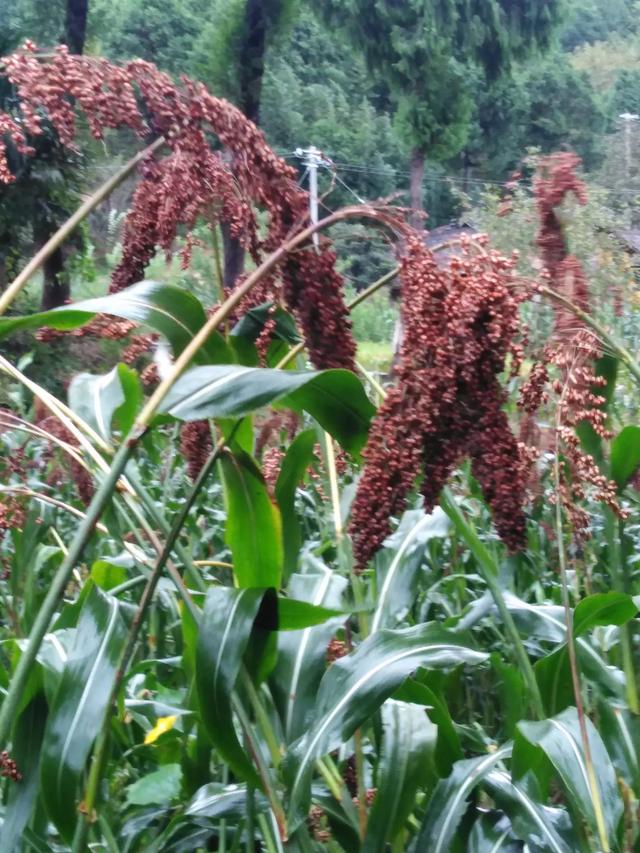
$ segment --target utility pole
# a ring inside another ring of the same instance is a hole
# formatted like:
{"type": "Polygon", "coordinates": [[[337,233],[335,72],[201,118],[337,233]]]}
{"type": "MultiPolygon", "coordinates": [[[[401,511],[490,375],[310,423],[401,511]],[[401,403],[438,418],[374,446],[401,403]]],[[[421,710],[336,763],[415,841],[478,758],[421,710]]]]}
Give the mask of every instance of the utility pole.
{"type": "MultiPolygon", "coordinates": [[[[296,157],[300,158],[307,169],[309,177],[309,204],[310,220],[312,225],[317,224],[319,217],[318,190],[318,167],[331,165],[331,161],[324,157],[321,151],[313,146],[311,146],[305,149],[298,147],[294,153],[296,157]]],[[[319,245],[319,236],[316,231],[312,237],[314,246],[318,249],[319,245]]]]}
{"type": "Polygon", "coordinates": [[[628,182],[631,175],[632,145],[632,124],[637,121],[640,117],[639,115],[626,112],[619,115],[619,118],[623,121],[624,125],[625,163],[625,176],[628,182]]]}

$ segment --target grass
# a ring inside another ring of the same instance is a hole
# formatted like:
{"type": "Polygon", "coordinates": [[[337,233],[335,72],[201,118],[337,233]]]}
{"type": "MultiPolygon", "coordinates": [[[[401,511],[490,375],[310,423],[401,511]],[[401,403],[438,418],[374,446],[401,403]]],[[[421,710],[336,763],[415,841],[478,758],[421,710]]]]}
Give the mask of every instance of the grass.
{"type": "Polygon", "coordinates": [[[369,371],[386,373],[390,368],[393,355],[393,351],[391,342],[358,341],[357,357],[360,363],[369,371]]]}

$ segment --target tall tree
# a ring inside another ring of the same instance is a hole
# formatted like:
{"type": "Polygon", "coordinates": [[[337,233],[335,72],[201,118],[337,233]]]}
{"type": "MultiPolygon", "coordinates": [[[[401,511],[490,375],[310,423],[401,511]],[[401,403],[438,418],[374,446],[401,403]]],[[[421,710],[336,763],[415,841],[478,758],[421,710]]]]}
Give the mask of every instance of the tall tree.
{"type": "Polygon", "coordinates": [[[477,68],[491,81],[506,72],[512,60],[524,56],[534,47],[546,45],[558,15],[559,0],[376,0],[322,0],[324,11],[330,19],[344,28],[355,45],[362,50],[370,71],[386,80],[391,90],[399,125],[410,150],[411,208],[418,213],[422,211],[422,183],[426,158],[443,161],[460,152],[466,142],[472,110],[471,84],[477,68]]]}
{"type": "Polygon", "coordinates": [[[88,10],[88,0],[66,0],[65,18],[64,27],[64,43],[68,46],[70,53],[77,54],[83,54],[86,37],[88,10]]]}
{"type": "MultiPolygon", "coordinates": [[[[200,44],[200,57],[196,61],[196,69],[201,77],[228,96],[252,122],[259,124],[266,56],[269,45],[292,19],[298,7],[298,0],[233,0],[224,6],[214,18],[211,27],[206,30],[200,44]]],[[[230,234],[228,227],[223,227],[224,261],[223,283],[226,289],[233,286],[244,267],[244,252],[239,241],[230,234]]]]}

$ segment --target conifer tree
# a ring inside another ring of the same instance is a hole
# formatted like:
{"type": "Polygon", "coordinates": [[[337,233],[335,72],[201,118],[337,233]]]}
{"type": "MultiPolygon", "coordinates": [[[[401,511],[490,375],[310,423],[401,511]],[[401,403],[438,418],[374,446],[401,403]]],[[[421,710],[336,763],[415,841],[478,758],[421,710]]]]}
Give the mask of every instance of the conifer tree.
{"type": "Polygon", "coordinates": [[[559,12],[559,0],[400,0],[322,0],[323,10],[330,20],[344,28],[351,40],[364,54],[368,68],[389,86],[399,126],[411,152],[411,208],[422,211],[422,182],[426,157],[432,160],[448,159],[462,150],[466,141],[472,111],[471,80],[477,68],[491,81],[508,72],[511,62],[548,43],[559,12]]]}

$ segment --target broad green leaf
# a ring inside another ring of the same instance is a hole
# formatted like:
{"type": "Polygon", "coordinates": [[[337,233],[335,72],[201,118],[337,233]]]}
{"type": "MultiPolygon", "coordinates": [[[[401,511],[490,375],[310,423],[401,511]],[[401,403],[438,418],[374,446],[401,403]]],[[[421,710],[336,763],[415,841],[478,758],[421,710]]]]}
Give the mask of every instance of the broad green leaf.
{"type": "Polygon", "coordinates": [[[389,700],[382,707],[382,726],[383,732],[380,758],[376,776],[377,793],[369,815],[366,834],[362,847],[362,853],[383,853],[387,848],[387,842],[392,843],[404,829],[404,824],[414,808],[416,791],[435,775],[433,764],[438,728],[429,720],[424,709],[416,705],[389,700]]]}
{"type": "Polygon", "coordinates": [[[13,853],[21,848],[20,841],[24,830],[30,820],[37,798],[39,783],[39,768],[43,737],[47,712],[47,707],[44,697],[40,694],[34,698],[18,718],[12,738],[12,748],[11,753],[19,768],[22,778],[19,784],[10,784],[3,815],[3,822],[0,828],[0,849],[6,853],[13,853]]]}
{"type": "Polygon", "coordinates": [[[116,367],[125,399],[113,414],[112,422],[114,427],[120,430],[123,435],[127,435],[133,425],[136,416],[142,405],[144,395],[138,373],[133,369],[122,363],[116,367]]]}
{"type": "Polygon", "coordinates": [[[256,620],[265,600],[265,591],[258,589],[238,589],[223,587],[212,587],[208,591],[200,624],[196,653],[196,670],[195,674],[201,717],[211,739],[223,759],[240,778],[259,788],[261,784],[251,762],[238,740],[234,726],[233,711],[234,691],[250,641],[256,620]]]}
{"type": "Polygon", "coordinates": [[[512,737],[517,723],[521,719],[527,715],[527,698],[524,679],[521,670],[512,664],[505,662],[500,652],[493,652],[491,656],[491,664],[498,681],[496,686],[502,721],[507,737],[512,737]]]}
{"type": "MultiPolygon", "coordinates": [[[[209,783],[198,790],[189,802],[184,812],[186,816],[213,818],[228,817],[238,818],[246,815],[247,786],[243,784],[224,785],[217,783],[209,783]]],[[[256,792],[254,803],[257,812],[264,812],[268,807],[267,799],[260,792],[256,792]]]]}
{"type": "Polygon", "coordinates": [[[142,806],[158,804],[168,804],[179,796],[182,778],[182,771],[180,765],[172,763],[164,765],[157,770],[140,778],[126,788],[126,801],[128,805],[137,805],[142,806]]]}
{"type": "Polygon", "coordinates": [[[126,401],[117,367],[114,367],[109,373],[102,375],[95,375],[87,373],[80,373],[72,378],[68,391],[68,406],[87,423],[99,435],[108,442],[111,437],[111,425],[114,412],[126,401]]]}
{"type": "Polygon", "coordinates": [[[241,318],[231,331],[231,337],[244,337],[253,342],[257,340],[268,320],[276,320],[271,336],[292,344],[298,343],[301,339],[292,316],[279,306],[272,312],[272,303],[264,303],[248,310],[241,318]]]}
{"type": "Polygon", "coordinates": [[[308,602],[282,597],[278,597],[278,631],[296,631],[325,623],[330,619],[340,618],[346,620],[348,612],[315,605],[308,602]]]}
{"type": "MultiPolygon", "coordinates": [[[[177,286],[151,281],[143,281],[117,293],[81,301],[48,311],[21,317],[0,317],[0,340],[20,330],[38,328],[45,326],[60,330],[71,330],[86,324],[98,313],[110,314],[136,323],[148,326],[165,336],[171,345],[176,355],[182,351],[207,320],[202,305],[193,294],[177,286]]],[[[194,359],[199,363],[225,363],[233,361],[232,354],[221,335],[215,331],[194,359]]]]}
{"type": "Polygon", "coordinates": [[[460,739],[447,706],[442,697],[429,687],[418,680],[424,671],[419,670],[413,677],[405,681],[393,695],[396,700],[414,703],[424,706],[430,719],[437,727],[437,741],[434,757],[439,776],[448,776],[455,762],[463,759],[463,753],[460,743],[460,739]]]}
{"type": "Polygon", "coordinates": [[[460,761],[455,764],[449,777],[438,782],[428,803],[426,813],[416,841],[416,849],[424,853],[448,853],[460,822],[467,808],[467,800],[474,789],[497,763],[509,757],[511,750],[511,746],[505,746],[488,755],[460,761]]]}
{"type": "Polygon", "coordinates": [[[564,710],[574,702],[574,696],[567,647],[565,643],[558,649],[538,660],[534,666],[534,671],[544,705],[545,711],[548,715],[552,716],[564,710]]]}
{"type": "MultiPolygon", "coordinates": [[[[553,718],[539,722],[520,722],[518,728],[524,738],[544,751],[556,770],[575,806],[588,821],[593,831],[597,832],[596,816],[582,744],[576,708],[570,708],[553,718]]],[[[586,722],[591,754],[596,773],[596,781],[600,795],[608,835],[612,842],[616,836],[618,825],[624,809],[617,783],[614,769],[601,737],[591,721],[587,717],[586,722]]]]}
{"type": "Polygon", "coordinates": [[[599,731],[616,770],[638,797],[640,790],[640,720],[626,708],[602,698],[598,703],[599,721],[599,731]]]}
{"type": "Polygon", "coordinates": [[[290,445],[282,461],[279,474],[275,488],[275,495],[281,513],[284,551],[284,572],[287,577],[296,569],[301,542],[300,526],[295,510],[295,498],[296,490],[313,458],[317,436],[315,430],[309,429],[297,435],[290,445]]]}
{"type": "Polygon", "coordinates": [[[105,590],[109,590],[125,582],[130,575],[124,565],[119,565],[115,562],[104,560],[96,560],[91,567],[91,577],[98,586],[105,590]]]}
{"type": "MultiPolygon", "coordinates": [[[[278,634],[278,657],[276,667],[271,677],[271,685],[274,698],[279,709],[286,740],[290,742],[301,735],[310,724],[314,713],[317,688],[326,669],[328,643],[345,617],[334,618],[315,627],[309,627],[304,630],[278,634]]],[[[339,609],[342,604],[342,597],[347,585],[346,579],[332,572],[318,561],[318,567],[325,570],[291,575],[287,593],[298,600],[304,600],[316,607],[339,609]]]]}
{"type": "Polygon", "coordinates": [[[371,633],[375,633],[379,628],[393,627],[394,615],[409,607],[415,595],[415,576],[421,562],[426,543],[433,538],[446,536],[450,526],[449,518],[438,506],[432,513],[426,514],[420,510],[405,512],[397,531],[385,543],[385,548],[379,552],[376,561],[376,574],[377,588],[376,607],[371,626],[371,633]]]}
{"type": "Polygon", "coordinates": [[[637,614],[638,610],[631,596],[620,592],[611,591],[604,593],[597,593],[589,596],[580,601],[574,610],[573,619],[573,632],[576,637],[588,631],[595,626],[612,625],[622,625],[634,618],[637,614]]]}
{"type": "Polygon", "coordinates": [[[484,784],[491,796],[510,818],[512,830],[514,836],[526,842],[531,853],[575,853],[580,847],[574,835],[570,820],[566,811],[547,807],[531,797],[523,785],[514,783],[506,771],[494,769],[487,775],[484,784]]]}
{"type": "MultiPolygon", "coordinates": [[[[508,592],[504,594],[505,603],[512,614],[516,625],[525,638],[533,637],[537,640],[546,640],[559,644],[566,640],[566,631],[563,608],[555,605],[537,605],[528,603],[508,592]]],[[[585,637],[577,637],[576,646],[581,670],[589,678],[616,696],[624,696],[625,681],[623,673],[605,661],[585,637]]]]}
{"type": "Polygon", "coordinates": [[[621,490],[623,489],[640,465],[640,427],[631,425],[623,428],[612,441],[610,454],[611,476],[621,490]]]}
{"type": "Polygon", "coordinates": [[[77,788],[92,744],[102,724],[110,691],[126,637],[126,632],[118,601],[108,597],[94,585],[87,596],[82,607],[72,648],[63,670],[59,686],[47,722],[43,746],[41,770],[42,794],[49,816],[66,839],[72,838],[77,812],[77,788]]]}
{"type": "Polygon", "coordinates": [[[240,450],[234,453],[228,450],[220,458],[226,513],[225,539],[232,553],[235,579],[240,587],[272,587],[279,588],[282,574],[283,554],[280,513],[270,497],[260,470],[252,457],[240,450]]]}
{"type": "Polygon", "coordinates": [[[291,781],[290,794],[290,813],[293,827],[305,816],[308,802],[310,776],[316,759],[337,748],[352,735],[354,731],[375,713],[381,705],[417,667],[446,668],[465,663],[476,664],[487,660],[487,655],[465,646],[459,634],[450,633],[434,623],[396,631],[384,630],[368,638],[353,652],[337,661],[328,669],[319,687],[314,718],[308,732],[292,745],[286,758],[285,773],[291,781]]]}
{"type": "Polygon", "coordinates": [[[197,420],[209,417],[220,418],[242,417],[263,406],[277,402],[297,410],[305,410],[349,452],[357,454],[366,442],[368,428],[375,409],[368,399],[358,377],[346,370],[308,371],[291,371],[230,365],[194,367],[185,372],[177,381],[163,402],[162,411],[181,420],[197,420]]]}
{"type": "Polygon", "coordinates": [[[520,843],[515,839],[512,833],[511,823],[505,815],[482,814],[474,823],[469,839],[468,850],[472,853],[521,853],[522,848],[520,843]]]}

